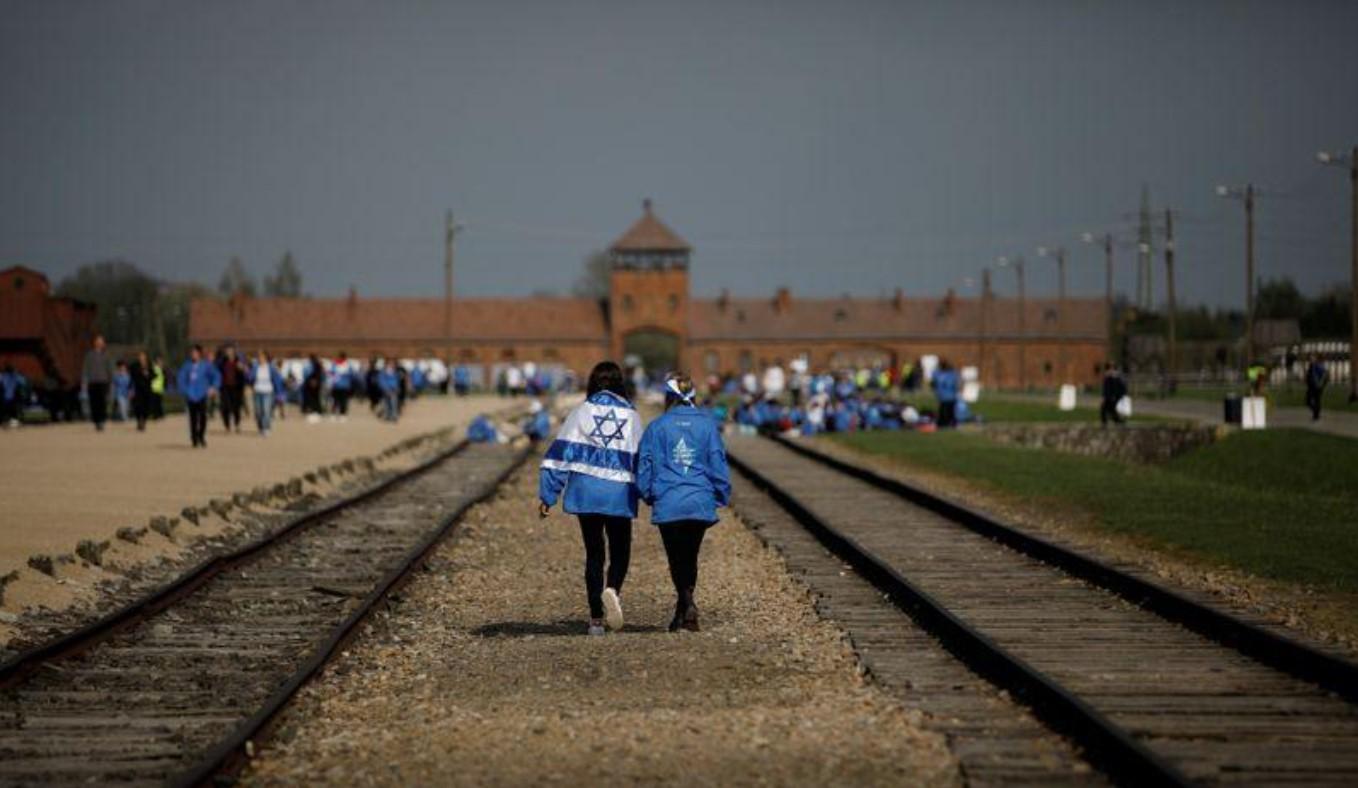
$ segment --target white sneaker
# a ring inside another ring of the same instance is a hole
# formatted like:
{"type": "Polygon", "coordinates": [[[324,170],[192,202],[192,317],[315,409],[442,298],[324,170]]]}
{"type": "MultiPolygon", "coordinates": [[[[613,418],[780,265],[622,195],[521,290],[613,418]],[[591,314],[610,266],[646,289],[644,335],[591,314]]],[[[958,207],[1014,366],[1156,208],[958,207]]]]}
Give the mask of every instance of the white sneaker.
{"type": "Polygon", "coordinates": [[[598,636],[604,636],[606,633],[604,622],[596,619],[591,619],[587,631],[589,636],[595,637],[598,636]]]}
{"type": "Polygon", "coordinates": [[[602,593],[602,602],[605,609],[607,625],[614,630],[620,630],[624,624],[624,617],[619,595],[614,588],[606,588],[602,593]]]}

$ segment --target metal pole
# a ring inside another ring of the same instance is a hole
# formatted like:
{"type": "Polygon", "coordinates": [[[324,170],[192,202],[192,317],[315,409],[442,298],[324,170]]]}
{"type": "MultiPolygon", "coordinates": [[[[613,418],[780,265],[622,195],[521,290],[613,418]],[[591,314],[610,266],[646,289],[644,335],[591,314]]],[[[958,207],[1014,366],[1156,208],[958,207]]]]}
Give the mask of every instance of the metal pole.
{"type": "Polygon", "coordinates": [[[1056,251],[1056,257],[1058,268],[1058,336],[1061,383],[1070,383],[1066,332],[1067,322],[1066,312],[1067,312],[1065,249],[1060,247],[1056,251]]]}
{"type": "Polygon", "coordinates": [[[1254,363],[1254,317],[1255,313],[1254,280],[1254,188],[1252,184],[1248,184],[1245,191],[1246,229],[1246,275],[1247,279],[1246,300],[1246,321],[1245,367],[1247,372],[1254,363]]]}
{"type": "Polygon", "coordinates": [[[1172,210],[1166,209],[1165,213],[1167,237],[1165,251],[1165,260],[1167,272],[1167,308],[1168,312],[1167,329],[1168,333],[1167,362],[1167,372],[1171,389],[1173,388],[1173,375],[1178,371],[1177,362],[1175,271],[1175,247],[1172,210]]]}
{"type": "Polygon", "coordinates": [[[980,307],[980,338],[978,358],[978,382],[985,386],[985,360],[988,335],[988,319],[989,303],[991,299],[991,277],[989,268],[982,268],[982,289],[980,307]]]}
{"type": "Polygon", "coordinates": [[[449,210],[446,215],[444,277],[445,281],[444,294],[444,326],[443,333],[445,341],[445,361],[451,360],[452,328],[453,274],[455,227],[453,213],[449,210]]]}
{"type": "Polygon", "coordinates": [[[1351,150],[1350,171],[1352,190],[1351,262],[1351,336],[1349,360],[1350,402],[1358,402],[1358,337],[1358,145],[1351,150]]]}
{"type": "Polygon", "coordinates": [[[1024,262],[1021,257],[1016,260],[1016,269],[1018,288],[1018,301],[1019,317],[1018,321],[1019,341],[1019,383],[1022,390],[1027,390],[1026,356],[1027,337],[1026,332],[1026,319],[1024,262]]]}
{"type": "Polygon", "coordinates": [[[1107,233],[1104,238],[1106,291],[1105,296],[1107,339],[1107,361],[1111,361],[1114,357],[1113,302],[1114,293],[1113,282],[1113,241],[1111,233],[1107,233]]]}

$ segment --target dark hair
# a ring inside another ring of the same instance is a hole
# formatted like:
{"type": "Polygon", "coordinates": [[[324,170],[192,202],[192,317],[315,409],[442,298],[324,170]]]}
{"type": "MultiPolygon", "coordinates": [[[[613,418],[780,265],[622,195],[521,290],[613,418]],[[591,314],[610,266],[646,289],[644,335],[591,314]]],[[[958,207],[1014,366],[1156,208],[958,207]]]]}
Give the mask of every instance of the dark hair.
{"type": "Polygon", "coordinates": [[[621,397],[626,397],[626,387],[622,369],[613,361],[604,361],[595,365],[589,376],[586,390],[587,396],[592,396],[601,391],[609,391],[621,397]]]}

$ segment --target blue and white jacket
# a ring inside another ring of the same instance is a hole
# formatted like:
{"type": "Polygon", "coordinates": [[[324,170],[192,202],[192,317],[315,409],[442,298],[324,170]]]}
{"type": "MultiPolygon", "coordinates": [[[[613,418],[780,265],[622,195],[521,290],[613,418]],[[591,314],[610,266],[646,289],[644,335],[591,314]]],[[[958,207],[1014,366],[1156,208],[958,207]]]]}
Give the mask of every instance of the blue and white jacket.
{"type": "Polygon", "coordinates": [[[642,429],[639,415],[627,399],[604,390],[591,396],[567,417],[541,463],[539,492],[540,500],[548,506],[554,505],[565,488],[564,510],[572,514],[598,514],[630,518],[636,518],[638,502],[635,479],[637,450],[642,429]]]}
{"type": "Polygon", "coordinates": [[[731,491],[726,453],[717,423],[701,410],[690,405],[677,405],[648,426],[640,443],[636,478],[639,494],[652,508],[652,522],[657,525],[680,521],[697,521],[713,523],[719,520],[715,509],[728,505],[731,491]]]}

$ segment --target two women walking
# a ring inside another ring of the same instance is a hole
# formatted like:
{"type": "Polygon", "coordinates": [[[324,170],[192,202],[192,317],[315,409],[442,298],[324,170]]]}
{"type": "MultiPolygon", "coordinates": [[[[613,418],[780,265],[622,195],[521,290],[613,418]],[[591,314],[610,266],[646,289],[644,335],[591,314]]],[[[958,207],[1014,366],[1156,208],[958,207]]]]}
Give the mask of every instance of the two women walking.
{"type": "Polygon", "coordinates": [[[585,582],[590,613],[589,635],[604,635],[605,625],[616,630],[624,624],[621,596],[630,561],[632,526],[641,499],[652,508],[652,523],[660,529],[676,594],[676,609],[669,631],[699,629],[699,613],[694,600],[699,552],[705,530],[717,521],[716,509],[728,503],[730,488],[725,452],[716,423],[694,404],[693,382],[678,374],[666,380],[666,412],[642,432],[639,414],[627,398],[623,372],[617,364],[603,361],[590,372],[586,400],[568,416],[541,463],[539,494],[539,516],[546,517],[564,491],[563,509],[578,517],[586,553],[585,582]]]}

